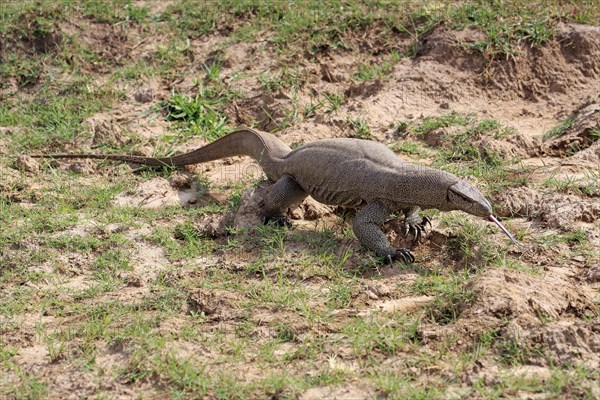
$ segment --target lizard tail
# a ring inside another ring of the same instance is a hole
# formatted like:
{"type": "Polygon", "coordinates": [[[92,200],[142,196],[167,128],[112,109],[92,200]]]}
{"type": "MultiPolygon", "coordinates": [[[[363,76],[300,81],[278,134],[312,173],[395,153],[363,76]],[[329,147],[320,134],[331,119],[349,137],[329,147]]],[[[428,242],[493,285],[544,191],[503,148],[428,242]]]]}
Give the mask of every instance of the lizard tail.
{"type": "Polygon", "coordinates": [[[66,158],[70,159],[81,158],[110,160],[128,162],[142,165],[155,166],[182,166],[206,162],[229,157],[242,155],[250,157],[257,161],[269,179],[277,180],[280,174],[277,167],[279,161],[292,150],[274,135],[250,129],[240,129],[225,136],[198,149],[182,154],[170,157],[162,157],[158,158],[129,155],[74,154],[33,155],[32,158],[66,158]]]}

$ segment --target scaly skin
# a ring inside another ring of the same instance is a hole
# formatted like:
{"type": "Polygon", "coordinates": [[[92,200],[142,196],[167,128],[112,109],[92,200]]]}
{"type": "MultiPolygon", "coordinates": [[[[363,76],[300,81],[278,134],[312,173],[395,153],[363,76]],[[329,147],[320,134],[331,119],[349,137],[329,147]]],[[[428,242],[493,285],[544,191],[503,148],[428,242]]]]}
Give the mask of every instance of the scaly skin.
{"type": "Polygon", "coordinates": [[[452,174],[431,168],[419,166],[405,162],[383,144],[366,140],[342,138],[322,140],[306,144],[292,151],[289,147],[273,135],[251,129],[241,129],[194,151],[172,157],[159,158],[119,155],[76,154],[38,155],[32,157],[53,158],[90,158],[122,161],[151,166],[184,166],[239,155],[249,156],[257,161],[270,180],[276,182],[265,199],[266,219],[285,223],[288,208],[298,204],[308,195],[325,204],[359,208],[353,227],[354,232],[360,243],[377,255],[391,261],[399,258],[405,261],[414,261],[413,257],[407,249],[395,249],[390,247],[381,226],[390,213],[405,209],[405,228],[413,232],[418,241],[428,219],[419,220],[418,209],[436,208],[442,211],[459,210],[478,216],[487,217],[492,215],[491,204],[476,188],[452,174]]]}

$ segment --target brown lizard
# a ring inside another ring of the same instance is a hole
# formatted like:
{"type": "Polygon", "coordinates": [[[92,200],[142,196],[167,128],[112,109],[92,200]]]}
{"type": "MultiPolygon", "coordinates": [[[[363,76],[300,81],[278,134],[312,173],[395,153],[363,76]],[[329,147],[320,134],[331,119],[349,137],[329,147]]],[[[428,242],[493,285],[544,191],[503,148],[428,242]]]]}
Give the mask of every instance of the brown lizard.
{"type": "Polygon", "coordinates": [[[320,140],[303,145],[293,150],[273,135],[252,129],[240,129],[196,150],[176,156],[160,158],[124,155],[78,154],[34,155],[38,158],[88,158],[121,161],[151,166],[185,166],[240,155],[250,156],[259,163],[269,180],[275,182],[265,199],[266,221],[273,221],[281,225],[290,224],[286,214],[289,207],[298,204],[309,195],[323,204],[359,208],[352,228],[359,242],[377,255],[391,261],[397,258],[411,262],[415,259],[408,249],[390,247],[381,227],[391,213],[402,210],[405,214],[405,235],[411,230],[418,241],[430,219],[419,217],[419,209],[437,209],[443,211],[460,210],[476,216],[485,217],[497,224],[500,228],[515,244],[519,244],[500,222],[493,216],[491,204],[480,191],[467,182],[448,172],[405,162],[383,144],[368,140],[341,138],[320,140]]]}

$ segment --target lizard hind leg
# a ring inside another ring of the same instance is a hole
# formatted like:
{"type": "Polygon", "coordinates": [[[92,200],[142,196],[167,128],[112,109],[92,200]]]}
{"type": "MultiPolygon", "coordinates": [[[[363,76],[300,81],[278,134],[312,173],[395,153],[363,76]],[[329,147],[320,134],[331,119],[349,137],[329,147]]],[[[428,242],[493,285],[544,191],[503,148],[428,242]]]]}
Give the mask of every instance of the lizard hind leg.
{"type": "Polygon", "coordinates": [[[284,175],[273,185],[270,191],[265,198],[265,212],[264,223],[272,222],[280,226],[291,226],[291,222],[286,214],[289,208],[299,205],[308,195],[296,181],[292,176],[284,175]]]}
{"type": "Polygon", "coordinates": [[[389,214],[388,208],[378,203],[369,203],[358,211],[353,226],[353,230],[360,243],[368,249],[372,251],[378,256],[383,258],[391,264],[394,260],[399,259],[405,262],[414,262],[414,257],[409,250],[404,248],[396,249],[389,246],[387,238],[380,228],[383,224],[389,214]]]}

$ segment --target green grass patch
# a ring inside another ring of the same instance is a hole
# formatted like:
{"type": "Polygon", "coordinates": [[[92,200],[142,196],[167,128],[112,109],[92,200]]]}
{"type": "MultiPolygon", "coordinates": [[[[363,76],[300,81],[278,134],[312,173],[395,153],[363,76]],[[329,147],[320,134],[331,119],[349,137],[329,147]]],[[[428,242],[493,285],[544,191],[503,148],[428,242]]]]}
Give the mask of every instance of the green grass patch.
{"type": "Polygon", "coordinates": [[[206,85],[198,80],[197,84],[198,88],[196,94],[189,94],[173,93],[170,99],[162,102],[159,106],[168,121],[173,121],[176,129],[181,133],[176,139],[188,138],[192,136],[202,136],[210,140],[216,139],[229,133],[228,122],[223,110],[226,104],[239,97],[239,93],[228,88],[218,77],[218,71],[206,66],[206,85]]]}
{"type": "Polygon", "coordinates": [[[79,139],[90,133],[82,124],[87,117],[110,107],[116,101],[123,98],[124,93],[109,86],[96,86],[86,79],[78,79],[71,81],[54,83],[47,82],[35,98],[12,98],[0,105],[0,126],[15,126],[20,128],[8,135],[15,152],[24,153],[33,149],[42,149],[46,151],[50,148],[64,142],[79,139]]]}
{"type": "Polygon", "coordinates": [[[418,124],[411,128],[411,132],[418,136],[424,135],[437,129],[453,126],[465,126],[469,124],[473,121],[473,116],[461,114],[456,112],[450,112],[438,117],[426,117],[418,124]]]}
{"type": "Polygon", "coordinates": [[[560,123],[551,129],[544,133],[543,138],[545,140],[549,140],[553,138],[557,137],[563,134],[569,130],[573,125],[575,120],[573,116],[570,116],[560,123]]]}
{"type": "Polygon", "coordinates": [[[351,131],[351,137],[362,139],[368,139],[372,137],[371,129],[366,121],[362,118],[358,117],[359,118],[348,118],[347,122],[351,131]]]}
{"type": "Polygon", "coordinates": [[[217,98],[209,98],[202,92],[195,96],[190,96],[178,94],[174,94],[168,101],[164,102],[162,106],[166,113],[166,119],[170,121],[176,121],[182,130],[192,136],[202,136],[210,139],[214,139],[222,136],[227,132],[226,127],[226,117],[217,108],[223,101],[217,98]]]}
{"type": "Polygon", "coordinates": [[[373,357],[377,354],[392,356],[402,352],[407,351],[419,343],[417,331],[420,322],[407,319],[402,315],[395,315],[394,318],[383,318],[376,316],[361,318],[357,318],[352,322],[345,325],[341,331],[348,336],[352,348],[355,354],[360,357],[373,357]]]}
{"type": "Polygon", "coordinates": [[[433,295],[434,299],[426,308],[426,314],[429,320],[442,324],[447,324],[455,322],[460,316],[464,308],[470,304],[473,299],[473,291],[466,289],[465,284],[473,275],[467,272],[460,274],[447,276],[443,275],[420,276],[411,287],[411,292],[421,295],[433,295]]]}
{"type": "MultiPolygon", "coordinates": [[[[483,31],[485,37],[472,47],[491,58],[516,54],[521,43],[539,47],[553,38],[557,20],[563,20],[596,24],[600,19],[600,10],[591,2],[565,4],[558,1],[530,2],[519,0],[496,2],[457,3],[448,1],[418,3],[394,0],[384,7],[378,3],[343,2],[339,0],[330,1],[326,8],[318,1],[283,3],[263,3],[250,0],[201,3],[182,1],[171,5],[163,16],[173,27],[188,37],[200,37],[216,29],[228,28],[234,42],[255,40],[266,32],[273,32],[268,41],[278,51],[285,54],[293,54],[303,50],[315,55],[325,51],[346,50],[357,47],[354,37],[357,33],[372,30],[371,37],[373,41],[386,44],[391,51],[400,50],[395,43],[400,36],[412,39],[409,55],[417,54],[422,39],[436,24],[445,23],[456,29],[474,28],[483,31]]],[[[360,72],[361,79],[372,79],[372,71],[378,67],[367,67],[360,72]]]]}
{"type": "Polygon", "coordinates": [[[291,68],[284,66],[278,74],[273,74],[268,71],[263,72],[259,77],[259,81],[266,93],[275,93],[290,89],[294,91],[298,90],[303,84],[305,79],[302,75],[301,71],[295,68],[291,68]]]}
{"type": "Polygon", "coordinates": [[[558,178],[555,176],[550,176],[543,181],[543,186],[562,193],[580,195],[592,197],[600,196],[600,181],[597,180],[592,171],[587,178],[572,177],[558,178]]]}
{"type": "Polygon", "coordinates": [[[594,385],[600,378],[598,371],[594,371],[584,366],[576,365],[572,365],[565,368],[551,368],[551,377],[547,378],[545,376],[507,373],[500,374],[493,384],[488,384],[481,380],[477,382],[474,387],[474,391],[479,396],[486,398],[494,398],[510,396],[517,397],[526,394],[530,394],[534,396],[542,394],[548,398],[560,398],[565,396],[583,399],[592,399],[596,398],[594,385]]]}
{"type": "Polygon", "coordinates": [[[175,261],[210,254],[214,246],[214,242],[212,240],[202,237],[195,228],[188,223],[185,223],[175,228],[174,233],[171,229],[159,227],[155,229],[150,239],[158,245],[162,246],[165,250],[167,256],[170,260],[175,261]]]}
{"type": "Polygon", "coordinates": [[[15,384],[9,385],[0,385],[0,395],[7,397],[5,398],[28,399],[43,399],[47,398],[48,390],[48,386],[40,376],[32,372],[24,371],[13,363],[11,366],[14,373],[18,376],[18,380],[15,384]]]}
{"type": "MultiPolygon", "coordinates": [[[[395,126],[394,133],[405,138],[412,135],[415,139],[425,141],[437,149],[432,166],[462,176],[472,176],[480,179],[487,184],[490,191],[497,190],[505,187],[523,184],[523,179],[509,178],[508,167],[517,160],[508,159],[486,144],[486,138],[502,140],[515,132],[513,128],[504,126],[495,120],[489,119],[477,120],[473,115],[457,113],[453,111],[436,117],[427,117],[418,122],[402,121],[395,126]]],[[[407,140],[392,147],[400,151],[405,150],[410,154],[422,153],[416,145],[407,140]]]]}
{"type": "Polygon", "coordinates": [[[429,383],[424,387],[418,384],[415,379],[410,373],[406,373],[399,371],[375,371],[370,378],[378,392],[386,399],[409,399],[413,400],[438,399],[442,399],[446,393],[442,388],[436,386],[443,386],[439,384],[433,385],[429,383]]]}
{"type": "Polygon", "coordinates": [[[339,109],[344,102],[345,101],[345,97],[343,93],[331,93],[327,92],[324,94],[326,105],[327,103],[327,112],[332,113],[330,112],[334,112],[339,109]]]}

